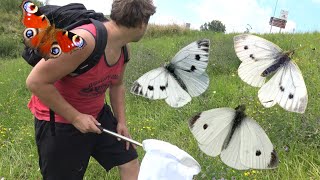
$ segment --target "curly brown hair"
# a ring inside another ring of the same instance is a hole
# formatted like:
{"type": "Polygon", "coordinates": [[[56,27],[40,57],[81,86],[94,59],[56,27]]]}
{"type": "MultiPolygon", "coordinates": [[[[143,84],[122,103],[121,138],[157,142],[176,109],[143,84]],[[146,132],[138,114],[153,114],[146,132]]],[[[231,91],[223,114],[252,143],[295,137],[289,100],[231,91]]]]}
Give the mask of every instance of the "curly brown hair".
{"type": "Polygon", "coordinates": [[[138,27],[142,25],[142,23],[146,23],[147,24],[151,15],[152,15],[156,12],[156,8],[154,5],[152,0],[114,0],[112,6],[110,17],[110,18],[118,24],[129,28],[133,28],[138,27]]]}

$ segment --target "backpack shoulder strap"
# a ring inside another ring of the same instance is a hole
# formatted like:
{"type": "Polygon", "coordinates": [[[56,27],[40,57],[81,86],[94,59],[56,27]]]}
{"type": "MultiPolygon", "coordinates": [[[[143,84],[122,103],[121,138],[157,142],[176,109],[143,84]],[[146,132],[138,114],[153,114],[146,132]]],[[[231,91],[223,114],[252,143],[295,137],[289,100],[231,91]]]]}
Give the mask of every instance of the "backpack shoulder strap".
{"type": "Polygon", "coordinates": [[[126,45],[122,47],[124,55],[124,63],[127,63],[130,59],[128,52],[127,46],[126,45]]]}
{"type": "Polygon", "coordinates": [[[84,73],[90,69],[98,63],[105,50],[105,48],[107,44],[107,31],[105,27],[102,22],[92,19],[90,19],[91,21],[94,25],[96,29],[95,46],[93,51],[87,59],[79,65],[77,69],[70,74],[72,76],[74,76],[79,75],[84,73]]]}

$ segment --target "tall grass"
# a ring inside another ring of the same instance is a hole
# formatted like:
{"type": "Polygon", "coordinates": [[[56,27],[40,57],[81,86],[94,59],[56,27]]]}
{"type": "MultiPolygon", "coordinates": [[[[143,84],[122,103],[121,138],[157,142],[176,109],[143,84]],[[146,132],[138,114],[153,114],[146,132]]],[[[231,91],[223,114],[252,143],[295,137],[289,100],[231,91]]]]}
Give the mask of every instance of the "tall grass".
{"type": "Polygon", "coordinates": [[[200,31],[195,30],[192,30],[177,24],[161,25],[153,24],[149,24],[148,27],[145,37],[146,38],[151,37],[149,38],[154,38],[168,36],[178,36],[183,35],[194,34],[200,31]]]}

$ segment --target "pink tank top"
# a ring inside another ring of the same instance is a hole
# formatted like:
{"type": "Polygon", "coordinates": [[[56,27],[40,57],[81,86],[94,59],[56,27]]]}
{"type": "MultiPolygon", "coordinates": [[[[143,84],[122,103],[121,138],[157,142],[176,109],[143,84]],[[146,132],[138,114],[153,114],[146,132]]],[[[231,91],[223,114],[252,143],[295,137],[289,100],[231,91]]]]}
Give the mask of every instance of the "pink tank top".
{"type": "MultiPolygon", "coordinates": [[[[119,76],[123,70],[124,64],[124,56],[123,51],[117,63],[111,66],[108,64],[104,55],[100,58],[99,63],[85,73],[75,77],[67,76],[57,81],[54,85],[60,93],[65,99],[69,103],[80,112],[83,113],[92,115],[97,119],[98,114],[104,105],[105,101],[105,93],[108,87],[119,80],[119,76]]],[[[46,105],[44,105],[38,97],[33,94],[28,104],[28,107],[32,113],[37,119],[49,121],[50,120],[49,109],[46,105]]],[[[78,27],[90,31],[96,37],[96,30],[93,24],[89,24],[78,27]]],[[[55,113],[55,121],[62,123],[70,123],[59,115],[55,113]]]]}

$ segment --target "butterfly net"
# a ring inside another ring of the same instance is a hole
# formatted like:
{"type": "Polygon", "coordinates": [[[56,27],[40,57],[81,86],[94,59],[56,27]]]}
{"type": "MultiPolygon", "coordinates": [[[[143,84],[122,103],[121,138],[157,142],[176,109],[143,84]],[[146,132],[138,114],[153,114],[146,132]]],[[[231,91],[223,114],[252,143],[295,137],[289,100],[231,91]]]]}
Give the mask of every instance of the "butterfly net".
{"type": "Polygon", "coordinates": [[[142,142],[143,147],[146,152],[141,164],[140,169],[138,180],[192,180],[193,176],[199,173],[201,169],[200,165],[194,158],[184,151],[180,149],[176,146],[166,142],[158,140],[152,139],[147,139],[142,142]]]}

